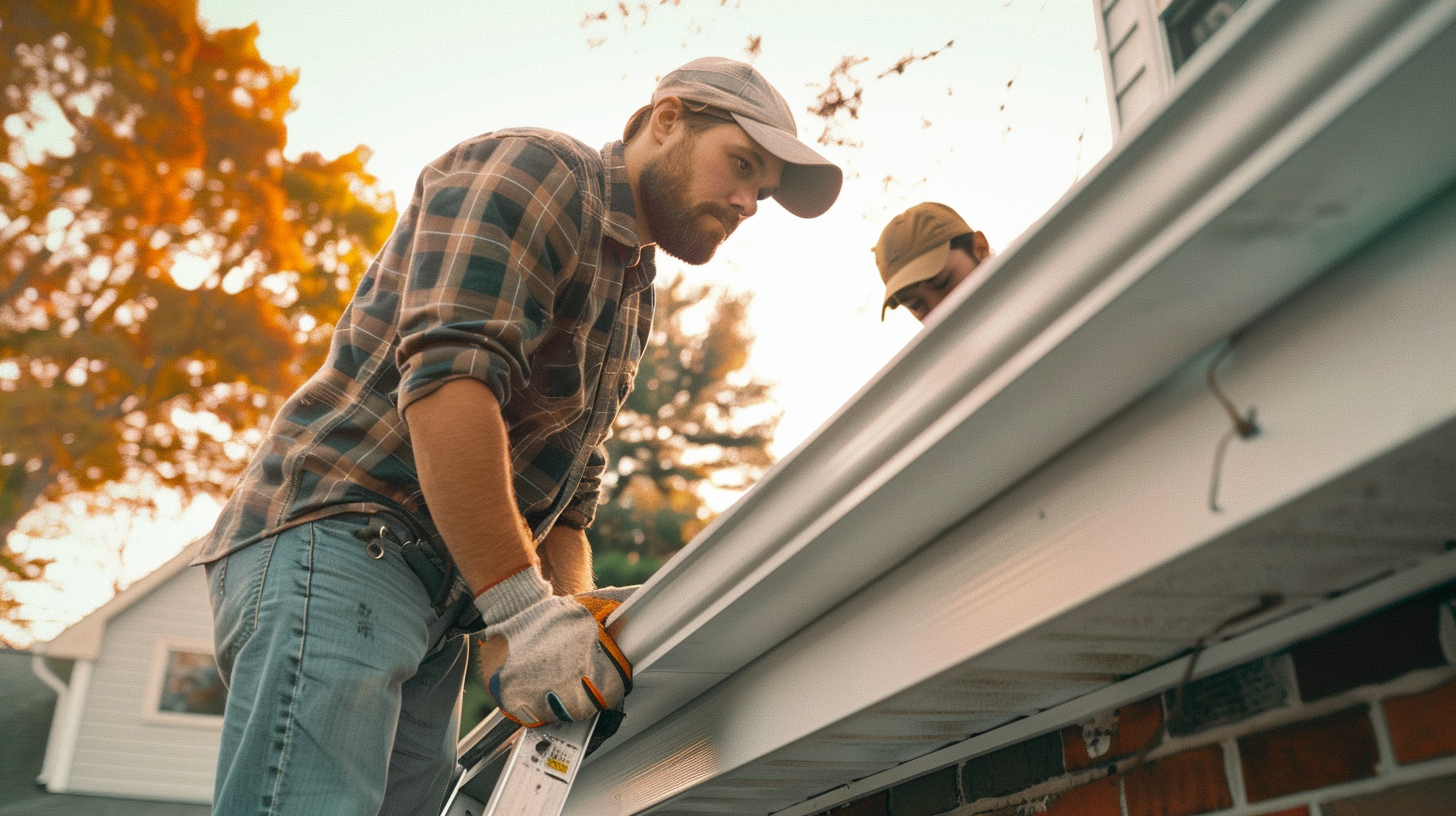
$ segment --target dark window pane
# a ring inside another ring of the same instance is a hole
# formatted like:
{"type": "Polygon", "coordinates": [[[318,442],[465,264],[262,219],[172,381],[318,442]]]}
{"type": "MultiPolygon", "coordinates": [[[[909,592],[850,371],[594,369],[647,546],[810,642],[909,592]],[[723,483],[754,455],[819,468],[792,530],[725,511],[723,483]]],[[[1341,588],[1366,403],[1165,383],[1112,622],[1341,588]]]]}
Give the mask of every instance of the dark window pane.
{"type": "Polygon", "coordinates": [[[166,672],[158,705],[158,711],[167,712],[222,716],[224,709],[226,691],[215,665],[212,655],[206,653],[171,651],[168,655],[166,672]]]}
{"type": "Polygon", "coordinates": [[[1179,67],[1201,46],[1216,33],[1243,4],[1246,0],[1188,0],[1187,2],[1175,3],[1164,16],[1175,69],[1179,67]]]}

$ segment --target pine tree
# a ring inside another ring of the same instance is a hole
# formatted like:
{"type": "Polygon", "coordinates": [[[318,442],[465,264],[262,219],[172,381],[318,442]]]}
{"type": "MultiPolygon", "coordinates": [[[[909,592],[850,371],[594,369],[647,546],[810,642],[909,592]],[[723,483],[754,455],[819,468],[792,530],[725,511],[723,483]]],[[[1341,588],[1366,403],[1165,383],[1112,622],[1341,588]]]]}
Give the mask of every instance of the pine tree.
{"type": "Polygon", "coordinates": [[[746,320],[750,295],[729,293],[706,285],[691,285],[680,275],[658,286],[658,304],[653,332],[640,364],[632,392],[619,415],[607,446],[610,464],[596,518],[588,533],[593,546],[597,581],[604,586],[639,583],[706,525],[711,517],[706,490],[740,491],[751,485],[773,459],[768,448],[780,415],[771,399],[770,384],[744,371],[753,339],[746,320]]]}

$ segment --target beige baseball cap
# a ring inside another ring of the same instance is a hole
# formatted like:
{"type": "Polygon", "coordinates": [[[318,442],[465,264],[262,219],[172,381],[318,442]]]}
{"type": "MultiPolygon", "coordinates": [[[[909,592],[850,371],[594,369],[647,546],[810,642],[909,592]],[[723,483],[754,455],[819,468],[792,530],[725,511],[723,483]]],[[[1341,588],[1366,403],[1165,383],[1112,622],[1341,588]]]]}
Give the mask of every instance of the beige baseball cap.
{"type": "MultiPolygon", "coordinates": [[[[721,57],[706,57],[692,61],[669,73],[660,81],[653,95],[652,105],[668,96],[710,105],[728,112],[739,126],[762,147],[787,163],[780,185],[773,197],[790,213],[803,218],[814,218],[828,210],[836,200],[842,185],[842,170],[798,139],[796,124],[788,103],[757,70],[745,63],[721,57]]],[[[623,140],[628,141],[645,119],[643,113],[651,109],[650,105],[636,112],[629,121],[623,140]]]]}
{"type": "Polygon", "coordinates": [[[886,288],[882,309],[882,317],[895,293],[908,286],[934,277],[943,270],[949,258],[951,239],[974,231],[951,207],[933,202],[926,202],[912,207],[893,218],[883,231],[874,250],[877,265],[886,288]]]}

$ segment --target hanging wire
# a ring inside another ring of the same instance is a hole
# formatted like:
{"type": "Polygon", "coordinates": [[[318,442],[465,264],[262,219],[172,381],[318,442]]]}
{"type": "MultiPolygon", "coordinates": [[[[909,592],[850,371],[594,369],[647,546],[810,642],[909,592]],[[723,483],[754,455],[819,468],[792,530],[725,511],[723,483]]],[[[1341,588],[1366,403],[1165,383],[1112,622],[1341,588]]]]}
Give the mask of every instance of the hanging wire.
{"type": "Polygon", "coordinates": [[[1222,512],[1217,500],[1222,467],[1227,447],[1235,436],[1241,439],[1248,439],[1258,435],[1261,430],[1256,421],[1256,410],[1252,405],[1242,417],[1236,407],[1226,394],[1220,388],[1216,379],[1217,367],[1232,350],[1238,338],[1234,336],[1211,362],[1205,374],[1205,381],[1210,391],[1229,416],[1232,426],[1220,439],[1215,449],[1208,498],[1208,506],[1213,513],[1222,512]]]}
{"type": "MultiPolygon", "coordinates": [[[[1186,690],[1192,679],[1199,659],[1210,643],[1221,634],[1231,627],[1254,618],[1283,604],[1286,599],[1282,593],[1273,592],[1260,595],[1254,605],[1225,619],[1195,641],[1189,653],[1187,662],[1178,682],[1173,691],[1173,700],[1168,710],[1165,727],[1171,728],[1174,721],[1182,716],[1186,690]]],[[[1118,773],[1125,774],[1146,763],[1150,753],[1163,743],[1163,732],[1162,731],[1139,750],[1118,773]]]]}
{"type": "Polygon", "coordinates": [[[1285,600],[1284,594],[1275,592],[1260,595],[1257,604],[1221,622],[1213,629],[1195,642],[1187,664],[1174,691],[1174,699],[1168,715],[1170,723],[1182,715],[1186,688],[1191,681],[1199,658],[1211,640],[1217,637],[1228,628],[1248,620],[1283,604],[1285,600]]]}

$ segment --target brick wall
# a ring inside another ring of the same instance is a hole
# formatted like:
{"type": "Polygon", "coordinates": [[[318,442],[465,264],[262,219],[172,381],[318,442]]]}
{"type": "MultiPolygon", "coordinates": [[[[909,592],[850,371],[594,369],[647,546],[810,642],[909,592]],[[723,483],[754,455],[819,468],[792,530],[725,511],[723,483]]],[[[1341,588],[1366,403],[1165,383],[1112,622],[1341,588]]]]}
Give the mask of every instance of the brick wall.
{"type": "Polygon", "coordinates": [[[1030,739],[905,782],[827,813],[837,816],[1021,816],[1044,813],[1053,816],[1261,816],[1456,816],[1456,626],[1451,615],[1456,586],[1447,585],[1380,611],[1327,634],[1055,732],[1030,739]]]}

